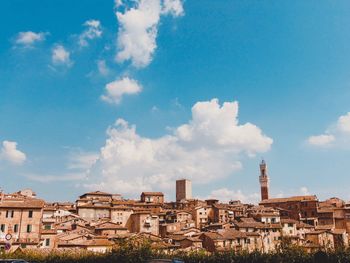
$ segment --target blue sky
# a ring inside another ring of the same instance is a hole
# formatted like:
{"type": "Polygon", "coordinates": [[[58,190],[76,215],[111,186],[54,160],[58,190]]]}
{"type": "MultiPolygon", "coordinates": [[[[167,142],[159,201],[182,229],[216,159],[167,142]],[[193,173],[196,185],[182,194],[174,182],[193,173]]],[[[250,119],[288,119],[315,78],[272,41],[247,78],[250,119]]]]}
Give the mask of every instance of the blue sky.
{"type": "Polygon", "coordinates": [[[1,145],[0,166],[1,188],[8,192],[30,187],[47,200],[73,200],[85,191],[98,189],[122,194],[126,197],[137,197],[142,190],[164,191],[169,199],[174,199],[174,182],[176,178],[187,177],[193,180],[193,192],[196,197],[217,197],[223,200],[241,198],[247,201],[256,201],[259,193],[258,176],[258,164],[262,157],[268,162],[272,196],[284,196],[308,193],[315,194],[322,199],[335,196],[350,200],[347,187],[349,183],[348,164],[350,145],[350,78],[350,22],[348,1],[182,1],[178,0],[94,1],[6,1],[0,3],[0,138],[1,145]]]}

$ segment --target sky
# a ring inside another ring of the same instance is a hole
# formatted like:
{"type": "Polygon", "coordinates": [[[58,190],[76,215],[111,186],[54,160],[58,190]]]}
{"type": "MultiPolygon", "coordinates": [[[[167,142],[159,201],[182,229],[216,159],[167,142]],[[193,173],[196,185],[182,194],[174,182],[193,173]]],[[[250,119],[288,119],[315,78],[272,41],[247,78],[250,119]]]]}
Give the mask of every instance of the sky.
{"type": "Polygon", "coordinates": [[[121,194],[126,198],[138,198],[142,191],[164,191],[167,200],[175,200],[175,179],[187,178],[192,180],[194,198],[218,198],[223,201],[238,199],[247,202],[259,202],[259,163],[263,159],[267,162],[270,179],[270,193],[272,198],[315,193],[321,200],[335,196],[349,200],[350,114],[350,3],[346,1],[302,1],[120,0],[53,0],[49,1],[29,0],[5,0],[0,2],[0,186],[3,191],[12,192],[31,187],[40,197],[50,201],[74,200],[84,192],[98,190],[121,194]]]}

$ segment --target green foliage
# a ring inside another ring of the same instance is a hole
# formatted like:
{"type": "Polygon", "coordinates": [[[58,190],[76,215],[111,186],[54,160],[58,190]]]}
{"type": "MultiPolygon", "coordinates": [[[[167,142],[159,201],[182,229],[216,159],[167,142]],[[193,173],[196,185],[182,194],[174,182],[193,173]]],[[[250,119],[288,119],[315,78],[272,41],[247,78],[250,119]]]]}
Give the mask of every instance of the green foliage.
{"type": "Polygon", "coordinates": [[[178,258],[183,260],[187,263],[279,263],[321,263],[325,262],[336,263],[345,263],[350,262],[350,250],[328,251],[318,251],[314,253],[306,253],[301,247],[290,246],[282,247],[275,252],[271,253],[262,253],[258,251],[250,252],[225,252],[209,253],[203,250],[194,252],[177,251],[172,253],[166,253],[160,250],[152,249],[150,244],[146,242],[141,244],[126,243],[118,244],[111,252],[104,254],[93,253],[83,250],[55,251],[31,250],[18,251],[11,254],[1,254],[0,258],[22,258],[32,262],[45,263],[68,263],[70,262],[85,263],[141,263],[153,258],[178,258]]]}

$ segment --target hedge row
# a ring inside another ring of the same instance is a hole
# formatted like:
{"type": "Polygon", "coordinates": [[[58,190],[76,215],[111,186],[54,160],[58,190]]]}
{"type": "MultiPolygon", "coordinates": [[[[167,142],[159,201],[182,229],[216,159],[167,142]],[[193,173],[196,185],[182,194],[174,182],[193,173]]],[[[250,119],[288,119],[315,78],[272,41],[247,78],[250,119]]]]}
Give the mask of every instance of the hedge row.
{"type": "Polygon", "coordinates": [[[0,255],[1,258],[20,258],[25,259],[31,262],[46,263],[66,263],[70,262],[85,263],[137,263],[146,262],[150,259],[155,258],[178,258],[187,263],[193,263],[197,262],[206,263],[261,263],[320,263],[326,262],[337,263],[346,263],[350,262],[350,250],[332,251],[326,252],[320,251],[313,253],[306,253],[300,248],[290,248],[271,253],[261,253],[257,251],[249,253],[244,252],[238,253],[230,252],[209,254],[204,251],[196,252],[179,252],[168,255],[153,250],[148,246],[142,246],[137,248],[130,246],[125,246],[114,249],[112,252],[105,254],[96,254],[83,251],[47,252],[37,250],[33,251],[18,251],[12,254],[4,254],[0,255]]]}

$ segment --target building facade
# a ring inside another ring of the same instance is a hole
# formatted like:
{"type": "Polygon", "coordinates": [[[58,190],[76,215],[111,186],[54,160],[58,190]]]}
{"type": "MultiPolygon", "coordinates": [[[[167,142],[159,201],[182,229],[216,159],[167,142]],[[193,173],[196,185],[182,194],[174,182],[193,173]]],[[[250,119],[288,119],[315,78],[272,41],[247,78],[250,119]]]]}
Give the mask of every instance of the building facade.
{"type": "Polygon", "coordinates": [[[179,179],[181,180],[176,180],[176,201],[179,202],[182,200],[185,200],[192,199],[192,184],[190,180],[184,179],[179,179]]]}

